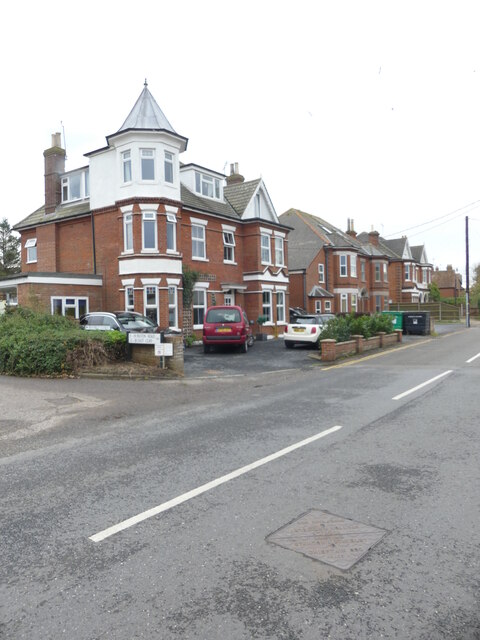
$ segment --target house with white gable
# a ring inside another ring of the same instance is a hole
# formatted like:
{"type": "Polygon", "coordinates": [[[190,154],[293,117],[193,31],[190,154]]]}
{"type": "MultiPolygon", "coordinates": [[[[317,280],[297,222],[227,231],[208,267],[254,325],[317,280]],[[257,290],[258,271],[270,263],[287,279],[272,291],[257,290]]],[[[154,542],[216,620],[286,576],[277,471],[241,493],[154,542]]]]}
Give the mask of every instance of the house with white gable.
{"type": "Polygon", "coordinates": [[[145,82],[142,92],[121,127],[107,138],[105,147],[85,153],[86,166],[67,171],[60,134],[53,134],[51,147],[44,151],[45,175],[45,202],[13,228],[21,234],[21,273],[0,280],[0,289],[17,296],[18,304],[40,306],[54,314],[69,315],[76,318],[89,311],[134,310],[148,315],[163,328],[183,329],[191,321],[196,332],[201,331],[206,307],[213,304],[241,304],[252,321],[266,315],[266,333],[283,332],[289,303],[289,281],[287,263],[287,239],[289,228],[280,223],[262,178],[246,181],[239,172],[237,164],[231,164],[229,176],[198,164],[184,164],[179,160],[188,143],[187,138],[177,133],[158,105],[145,82]],[[196,273],[191,309],[183,309],[183,285],[185,271],[196,273]]]}

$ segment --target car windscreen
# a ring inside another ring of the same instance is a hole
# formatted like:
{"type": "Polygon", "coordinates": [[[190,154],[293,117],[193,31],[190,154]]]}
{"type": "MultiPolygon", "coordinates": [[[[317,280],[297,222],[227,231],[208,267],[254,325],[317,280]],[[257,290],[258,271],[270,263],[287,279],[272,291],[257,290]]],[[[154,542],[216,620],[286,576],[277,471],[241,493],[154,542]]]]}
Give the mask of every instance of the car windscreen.
{"type": "Polygon", "coordinates": [[[144,316],[117,316],[118,320],[125,329],[130,330],[138,329],[153,328],[157,326],[152,321],[148,317],[144,316]]]}
{"type": "Polygon", "coordinates": [[[318,324],[318,320],[316,317],[308,316],[299,316],[295,319],[294,323],[297,324],[306,324],[313,325],[318,324]]]}
{"type": "Polygon", "coordinates": [[[206,322],[215,324],[216,323],[237,323],[241,322],[241,316],[240,312],[236,309],[210,309],[207,313],[206,322]]]}

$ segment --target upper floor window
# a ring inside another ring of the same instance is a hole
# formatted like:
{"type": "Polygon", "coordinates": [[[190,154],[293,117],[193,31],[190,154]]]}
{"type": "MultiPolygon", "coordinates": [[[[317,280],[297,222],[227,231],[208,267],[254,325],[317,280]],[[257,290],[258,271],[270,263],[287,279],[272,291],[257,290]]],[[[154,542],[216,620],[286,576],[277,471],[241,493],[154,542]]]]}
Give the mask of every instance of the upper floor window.
{"type": "Polygon", "coordinates": [[[176,251],[176,215],[169,213],[167,213],[167,251],[177,252],[176,251]]]}
{"type": "Polygon", "coordinates": [[[325,267],[323,263],[319,263],[318,266],[319,281],[320,283],[324,283],[325,281],[325,267]]]}
{"type": "Polygon", "coordinates": [[[383,276],[384,282],[388,282],[388,267],[387,263],[384,263],[383,266],[383,276]]]}
{"type": "Polygon", "coordinates": [[[124,225],[124,251],[129,252],[133,251],[133,219],[132,214],[126,214],[123,219],[124,225]]]}
{"type": "Polygon", "coordinates": [[[233,232],[229,231],[223,231],[224,251],[224,262],[234,262],[234,256],[235,240],[233,232]]]}
{"type": "Polygon", "coordinates": [[[142,216],[142,240],[143,238],[142,247],[143,250],[157,250],[157,226],[156,213],[152,212],[144,212],[142,216]]]}
{"type": "Polygon", "coordinates": [[[192,224],[192,258],[202,259],[206,259],[205,225],[200,225],[192,224]]]}
{"type": "Polygon", "coordinates": [[[261,212],[261,198],[259,193],[257,193],[255,197],[254,205],[255,207],[255,215],[259,217],[261,212]]]}
{"type": "Polygon", "coordinates": [[[357,257],[356,255],[352,255],[350,258],[350,266],[351,276],[356,278],[357,276],[357,257]]]}
{"type": "Polygon", "coordinates": [[[364,260],[363,259],[360,263],[361,273],[361,280],[364,281],[366,280],[366,264],[364,260]]]}
{"type": "Polygon", "coordinates": [[[424,284],[428,283],[428,268],[422,268],[422,280],[424,284]]]}
{"type": "Polygon", "coordinates": [[[141,165],[141,179],[145,181],[151,181],[155,180],[155,164],[154,149],[140,149],[141,165]]]}
{"type": "Polygon", "coordinates": [[[89,180],[88,169],[72,173],[62,177],[62,202],[67,202],[82,199],[89,196],[89,180]]]}
{"type": "Polygon", "coordinates": [[[30,238],[25,242],[26,256],[26,263],[33,263],[37,262],[37,238],[30,238]]]}
{"type": "Polygon", "coordinates": [[[275,240],[275,264],[278,266],[284,266],[284,242],[282,237],[280,237],[276,236],[274,240],[275,240]]]}
{"type": "Polygon", "coordinates": [[[271,253],[270,240],[270,236],[266,234],[261,234],[261,260],[262,264],[271,264],[271,253]]]}
{"type": "Polygon", "coordinates": [[[410,264],[405,264],[405,280],[410,280],[410,264]]]}
{"type": "Polygon", "coordinates": [[[122,152],[121,157],[122,157],[123,181],[125,183],[132,181],[132,173],[131,154],[131,150],[126,151],[122,152]]]}
{"type": "Polygon", "coordinates": [[[347,256],[345,255],[340,255],[340,276],[343,277],[347,277],[347,256]]]}
{"type": "Polygon", "coordinates": [[[380,282],[381,278],[381,274],[380,263],[376,262],[375,265],[375,280],[376,282],[380,282]]]}
{"type": "Polygon", "coordinates": [[[211,176],[197,172],[195,172],[195,188],[196,192],[204,196],[220,199],[220,180],[211,176]]]}
{"type": "Polygon", "coordinates": [[[171,152],[165,151],[164,160],[164,176],[165,182],[172,183],[174,182],[174,166],[173,161],[174,157],[171,152]]]}

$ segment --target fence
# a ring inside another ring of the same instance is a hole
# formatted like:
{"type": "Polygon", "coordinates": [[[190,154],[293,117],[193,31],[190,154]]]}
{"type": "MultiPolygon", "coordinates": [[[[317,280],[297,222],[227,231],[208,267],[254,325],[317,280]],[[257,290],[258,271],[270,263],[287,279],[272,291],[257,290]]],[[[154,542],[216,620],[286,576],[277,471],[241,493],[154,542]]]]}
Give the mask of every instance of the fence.
{"type": "Polygon", "coordinates": [[[422,311],[429,311],[432,318],[441,321],[450,321],[452,322],[461,320],[464,314],[463,305],[457,306],[450,304],[441,302],[437,303],[398,303],[389,305],[389,311],[405,311],[409,312],[422,311]]]}

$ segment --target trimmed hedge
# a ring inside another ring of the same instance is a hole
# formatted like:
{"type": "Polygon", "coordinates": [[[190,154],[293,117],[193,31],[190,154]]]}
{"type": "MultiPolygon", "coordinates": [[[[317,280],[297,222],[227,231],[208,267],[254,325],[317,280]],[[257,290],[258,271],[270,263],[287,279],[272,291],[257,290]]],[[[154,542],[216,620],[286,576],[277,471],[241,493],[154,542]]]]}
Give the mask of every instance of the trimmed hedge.
{"type": "Polygon", "coordinates": [[[365,339],[375,335],[379,332],[391,333],[394,331],[393,320],[391,316],[387,314],[379,314],[358,316],[354,314],[344,316],[340,316],[330,320],[321,334],[321,339],[333,339],[339,342],[344,342],[350,340],[353,335],[362,335],[365,339]]]}
{"type": "Polygon", "coordinates": [[[26,308],[18,307],[0,316],[0,373],[21,376],[58,376],[75,373],[80,367],[92,365],[114,359],[125,358],[126,335],[119,332],[85,331],[79,328],[75,320],[61,316],[54,316],[26,308]]]}

